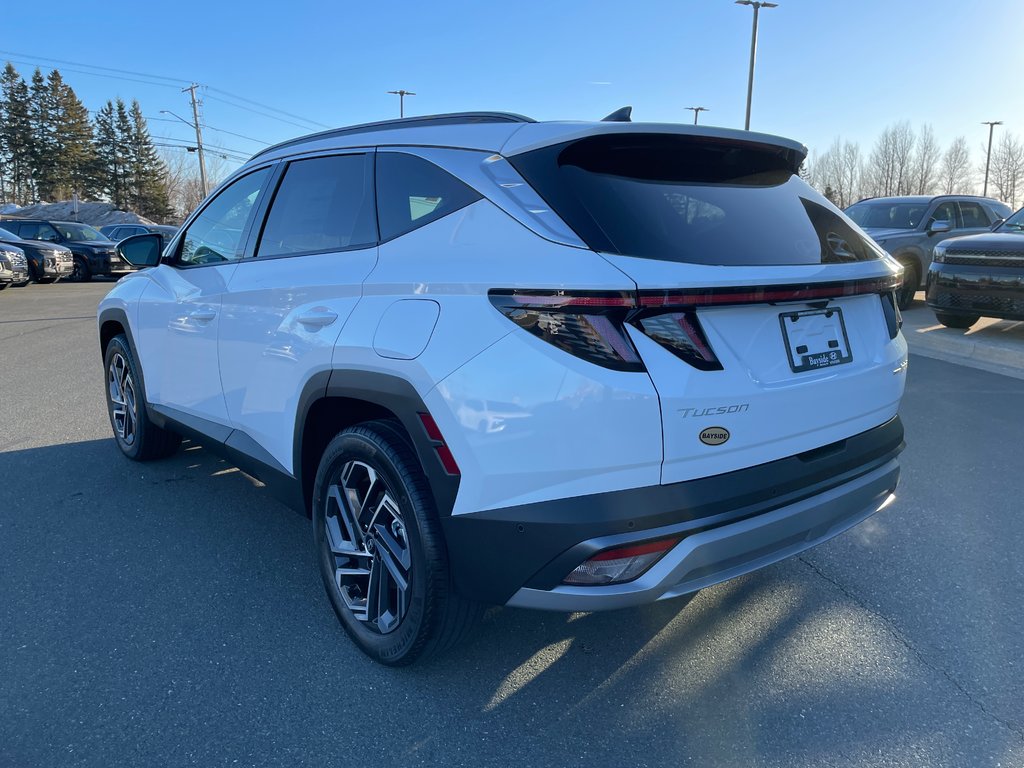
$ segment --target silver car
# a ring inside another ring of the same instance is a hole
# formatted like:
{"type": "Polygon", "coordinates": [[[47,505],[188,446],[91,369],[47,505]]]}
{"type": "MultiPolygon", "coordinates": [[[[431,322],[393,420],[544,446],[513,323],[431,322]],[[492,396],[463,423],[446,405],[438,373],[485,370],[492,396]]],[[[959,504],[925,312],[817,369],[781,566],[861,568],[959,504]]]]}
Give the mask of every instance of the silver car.
{"type": "Polygon", "coordinates": [[[898,296],[899,309],[907,309],[913,300],[915,292],[924,287],[924,280],[931,262],[934,245],[944,239],[986,232],[1011,214],[1010,207],[994,199],[968,195],[945,195],[941,196],[908,196],[865,199],[847,208],[845,213],[880,245],[904,266],[904,282],[898,296]]]}

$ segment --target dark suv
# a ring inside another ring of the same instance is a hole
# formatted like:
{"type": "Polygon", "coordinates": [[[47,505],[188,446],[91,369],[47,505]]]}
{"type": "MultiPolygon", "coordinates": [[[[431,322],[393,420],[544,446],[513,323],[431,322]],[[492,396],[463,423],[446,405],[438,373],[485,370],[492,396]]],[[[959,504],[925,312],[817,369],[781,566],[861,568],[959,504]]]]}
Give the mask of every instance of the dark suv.
{"type": "Polygon", "coordinates": [[[1007,320],[1024,321],[1024,209],[1020,209],[990,233],[944,241],[935,246],[932,263],[927,276],[927,302],[940,323],[948,327],[962,329],[970,328],[982,315],[1007,320]]]}
{"type": "Polygon", "coordinates": [[[29,278],[37,282],[56,282],[72,273],[73,266],[73,256],[71,251],[66,247],[52,243],[24,239],[6,228],[10,221],[0,221],[0,245],[12,246],[22,251],[26,258],[29,278]]]}
{"type": "Polygon", "coordinates": [[[176,226],[162,225],[128,224],[115,224],[101,227],[99,231],[111,240],[117,242],[131,236],[142,234],[158,234],[162,236],[165,242],[170,240],[178,230],[176,226]]]}
{"type": "Polygon", "coordinates": [[[967,195],[944,195],[940,196],[912,196],[873,198],[860,201],[846,209],[846,214],[904,266],[904,281],[898,296],[900,309],[907,309],[913,300],[915,292],[923,287],[923,281],[932,258],[932,249],[937,242],[947,238],[983,233],[1009,216],[1012,211],[1010,207],[994,199],[967,195]]]}
{"type": "Polygon", "coordinates": [[[73,254],[73,269],[68,279],[86,282],[96,275],[121,276],[136,269],[117,256],[114,243],[93,227],[81,223],[35,219],[4,219],[0,225],[24,239],[59,244],[67,247],[73,254]]]}

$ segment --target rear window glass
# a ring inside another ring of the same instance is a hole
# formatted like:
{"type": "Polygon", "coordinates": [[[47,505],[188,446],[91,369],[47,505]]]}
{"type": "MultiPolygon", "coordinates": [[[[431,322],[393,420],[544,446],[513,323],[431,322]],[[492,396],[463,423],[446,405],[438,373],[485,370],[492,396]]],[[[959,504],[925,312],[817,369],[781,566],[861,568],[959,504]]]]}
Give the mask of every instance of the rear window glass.
{"type": "Polygon", "coordinates": [[[380,152],[377,156],[377,196],[379,224],[382,241],[392,239],[445,216],[481,199],[481,195],[436,165],[416,156],[394,152],[380,152]]]}
{"type": "Polygon", "coordinates": [[[595,250],[629,256],[686,263],[733,266],[829,263],[877,259],[881,253],[835,207],[792,172],[793,159],[786,150],[685,136],[650,134],[617,134],[592,137],[511,157],[510,162],[586,244],[595,250]]]}
{"type": "Polygon", "coordinates": [[[375,243],[377,238],[372,189],[372,165],[364,154],[323,157],[292,162],[288,167],[271,206],[257,252],[258,257],[320,253],[367,246],[375,243]]]}

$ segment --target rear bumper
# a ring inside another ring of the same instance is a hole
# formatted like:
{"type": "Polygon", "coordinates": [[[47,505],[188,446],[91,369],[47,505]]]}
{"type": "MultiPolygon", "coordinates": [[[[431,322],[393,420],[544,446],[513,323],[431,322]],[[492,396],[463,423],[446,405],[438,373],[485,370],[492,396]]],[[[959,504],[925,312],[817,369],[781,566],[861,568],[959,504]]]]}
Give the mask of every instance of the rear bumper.
{"type": "Polygon", "coordinates": [[[833,444],[798,455],[741,470],[685,482],[604,493],[448,517],[443,522],[456,590],[468,597],[486,602],[561,610],[599,610],[643,603],[689,592],[769,564],[835,536],[879,509],[897,486],[899,474],[898,455],[903,447],[903,428],[898,416],[883,425],[833,444]],[[577,566],[600,550],[672,535],[685,537],[645,575],[628,584],[593,587],[568,587],[561,582],[577,566]]]}
{"type": "MultiPolygon", "coordinates": [[[[515,607],[568,611],[589,611],[621,608],[687,594],[772,564],[828,540],[859,523],[884,506],[891,499],[899,478],[898,460],[893,459],[878,469],[834,489],[794,504],[741,521],[688,536],[650,569],[634,581],[610,586],[584,587],[561,585],[547,591],[525,587],[517,591],[506,604],[515,607]]],[[[659,531],[647,531],[644,536],[670,535],[676,531],[668,527],[659,531]]],[[[601,548],[618,543],[598,541],[591,542],[601,548]]]]}
{"type": "Polygon", "coordinates": [[[926,300],[929,307],[934,310],[952,314],[979,315],[1014,320],[1024,320],[1024,268],[940,264],[935,262],[930,269],[927,277],[926,300]]]}

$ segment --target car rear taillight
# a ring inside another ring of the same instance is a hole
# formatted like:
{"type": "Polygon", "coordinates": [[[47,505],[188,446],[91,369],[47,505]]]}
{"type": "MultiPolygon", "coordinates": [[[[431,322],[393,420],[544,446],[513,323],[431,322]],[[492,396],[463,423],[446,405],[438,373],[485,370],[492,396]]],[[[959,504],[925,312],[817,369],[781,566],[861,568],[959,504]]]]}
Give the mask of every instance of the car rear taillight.
{"type": "Polygon", "coordinates": [[[590,558],[578,566],[562,581],[566,584],[584,586],[608,585],[630,581],[637,578],[649,569],[680,541],[679,536],[640,543],[605,550],[590,558]]]}
{"type": "Polygon", "coordinates": [[[901,313],[898,307],[898,303],[894,292],[890,291],[879,295],[890,339],[895,339],[902,327],[903,321],[901,313]]]}
{"type": "Polygon", "coordinates": [[[670,311],[652,315],[640,315],[633,322],[649,337],[689,364],[701,370],[722,370],[722,366],[711,349],[694,311],[674,312],[670,311]]]}
{"type": "Polygon", "coordinates": [[[622,371],[643,371],[644,367],[638,354],[624,331],[623,324],[635,305],[634,295],[625,292],[493,291],[488,296],[495,307],[519,326],[541,339],[573,355],[604,367],[622,371]]]}

